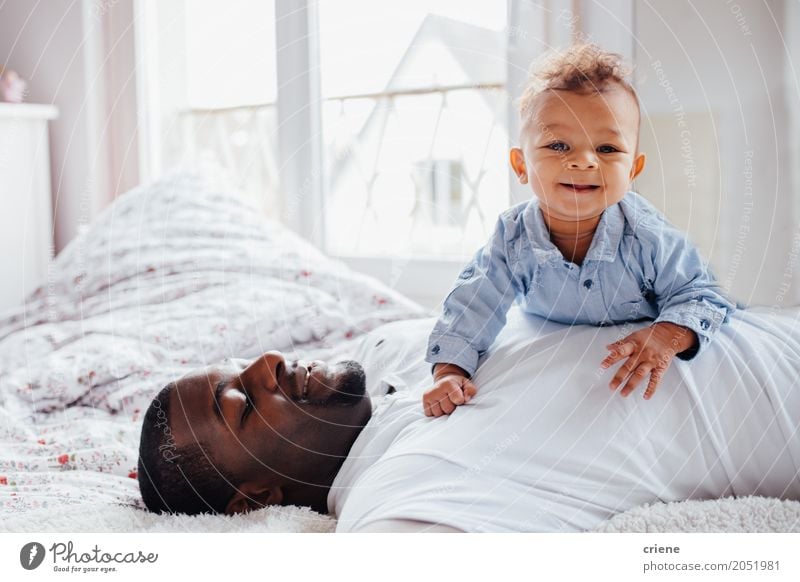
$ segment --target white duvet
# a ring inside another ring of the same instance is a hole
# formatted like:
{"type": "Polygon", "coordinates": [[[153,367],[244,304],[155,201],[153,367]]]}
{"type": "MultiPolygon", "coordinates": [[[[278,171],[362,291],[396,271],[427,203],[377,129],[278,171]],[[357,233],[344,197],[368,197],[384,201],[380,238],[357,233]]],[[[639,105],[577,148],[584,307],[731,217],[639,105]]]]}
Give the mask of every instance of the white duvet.
{"type": "Polygon", "coordinates": [[[420,316],[421,308],[370,278],[358,275],[324,255],[244,202],[226,186],[213,183],[207,174],[177,173],[168,178],[125,194],[103,213],[84,235],[73,241],[52,264],[47,282],[19,308],[0,315],[0,513],[100,502],[142,507],[135,476],[141,416],[158,388],[188,371],[230,357],[252,357],[269,349],[279,349],[291,355],[325,358],[353,344],[364,333],[385,322],[420,316]]]}

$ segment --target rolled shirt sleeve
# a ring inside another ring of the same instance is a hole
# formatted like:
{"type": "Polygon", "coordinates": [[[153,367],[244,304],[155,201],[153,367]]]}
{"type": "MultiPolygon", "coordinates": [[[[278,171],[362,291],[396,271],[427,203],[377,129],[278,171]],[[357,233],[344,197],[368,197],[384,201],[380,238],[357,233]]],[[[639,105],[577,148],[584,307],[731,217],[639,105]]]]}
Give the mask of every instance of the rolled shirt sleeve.
{"type": "Polygon", "coordinates": [[[706,265],[695,246],[679,231],[667,223],[661,221],[652,231],[655,236],[652,250],[656,275],[654,286],[659,312],[656,322],[670,322],[691,329],[697,336],[698,342],[695,347],[678,354],[680,359],[691,360],[704,350],[737,307],[726,297],[717,283],[710,268],[706,265]]]}
{"type": "Polygon", "coordinates": [[[479,356],[490,346],[505,324],[507,312],[515,298],[518,286],[513,273],[513,263],[509,258],[509,244],[506,238],[506,224],[501,216],[487,245],[479,250],[458,276],[455,286],[443,302],[442,314],[434,326],[428,341],[426,361],[432,364],[443,363],[455,364],[472,376],[477,368],[479,356]]]}

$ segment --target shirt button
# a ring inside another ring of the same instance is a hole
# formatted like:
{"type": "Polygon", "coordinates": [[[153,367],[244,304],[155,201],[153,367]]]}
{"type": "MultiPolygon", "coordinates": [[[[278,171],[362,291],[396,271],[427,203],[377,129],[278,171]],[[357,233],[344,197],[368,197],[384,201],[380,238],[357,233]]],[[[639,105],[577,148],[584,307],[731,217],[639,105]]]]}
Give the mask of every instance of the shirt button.
{"type": "Polygon", "coordinates": [[[440,347],[437,343],[437,345],[434,345],[431,349],[431,353],[435,355],[439,353],[440,351],[440,347]]]}
{"type": "Polygon", "coordinates": [[[583,284],[586,289],[590,289],[592,287],[593,283],[594,282],[590,279],[586,279],[583,284]]]}
{"type": "Polygon", "coordinates": [[[473,275],[474,271],[474,266],[470,265],[463,270],[459,276],[460,279],[468,279],[473,275]]]}
{"type": "Polygon", "coordinates": [[[570,263],[565,261],[564,264],[565,267],[567,268],[571,268],[571,267],[570,263]]]}
{"type": "Polygon", "coordinates": [[[700,321],[700,325],[703,330],[707,330],[709,328],[710,324],[708,320],[707,319],[703,319],[700,321]]]}

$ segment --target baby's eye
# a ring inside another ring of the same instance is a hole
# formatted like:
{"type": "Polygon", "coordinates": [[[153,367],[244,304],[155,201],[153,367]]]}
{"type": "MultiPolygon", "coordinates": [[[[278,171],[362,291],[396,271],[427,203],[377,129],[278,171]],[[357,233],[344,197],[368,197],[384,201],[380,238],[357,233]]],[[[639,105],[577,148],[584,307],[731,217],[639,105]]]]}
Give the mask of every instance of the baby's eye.
{"type": "Polygon", "coordinates": [[[598,151],[601,153],[612,153],[616,151],[618,151],[614,146],[608,145],[598,146],[598,151]]]}
{"type": "Polygon", "coordinates": [[[552,150],[560,152],[564,152],[568,150],[569,146],[563,142],[555,142],[553,143],[548,145],[547,147],[552,150]]]}

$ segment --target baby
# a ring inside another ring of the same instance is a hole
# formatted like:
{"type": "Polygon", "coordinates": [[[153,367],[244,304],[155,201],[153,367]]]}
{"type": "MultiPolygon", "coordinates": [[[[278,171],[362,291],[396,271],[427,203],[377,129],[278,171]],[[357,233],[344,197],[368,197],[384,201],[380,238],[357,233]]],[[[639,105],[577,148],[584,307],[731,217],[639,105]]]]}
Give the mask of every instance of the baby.
{"type": "Polygon", "coordinates": [[[651,318],[655,323],[605,347],[611,352],[600,364],[605,369],[625,359],[609,385],[626,397],[649,375],[644,399],[650,399],[674,356],[688,361],[701,352],[736,308],[722,293],[694,246],[646,200],[628,189],[645,166],[645,155],[638,151],[640,113],[637,95],[627,80],[619,56],[585,43],[548,56],[533,71],[520,103],[521,124],[520,147],[510,150],[510,163],[521,184],[530,184],[533,198],[502,213],[490,240],[461,272],[428,341],[426,360],[433,365],[434,385],[422,398],[426,416],[440,416],[469,401],[478,390],[469,379],[477,368],[479,355],[487,350],[505,324],[507,311],[514,299],[527,312],[568,324],[610,325],[651,318]]]}

